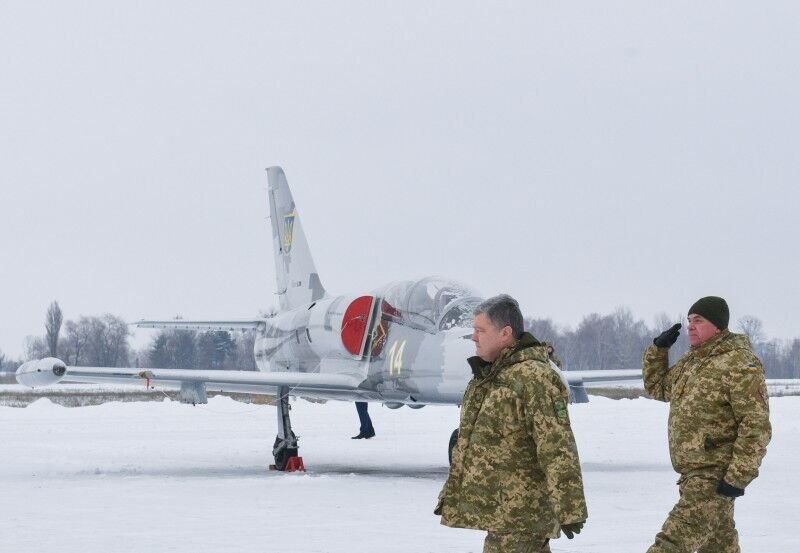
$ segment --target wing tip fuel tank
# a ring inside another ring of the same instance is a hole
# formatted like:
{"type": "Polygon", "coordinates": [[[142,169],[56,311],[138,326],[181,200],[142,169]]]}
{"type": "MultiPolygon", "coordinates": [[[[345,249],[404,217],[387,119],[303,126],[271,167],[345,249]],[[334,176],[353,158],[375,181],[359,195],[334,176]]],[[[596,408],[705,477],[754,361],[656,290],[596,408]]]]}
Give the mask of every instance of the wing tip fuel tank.
{"type": "Polygon", "coordinates": [[[39,360],[31,361],[22,364],[16,371],[16,379],[18,383],[33,388],[47,386],[59,382],[64,376],[67,370],[66,363],[56,358],[50,357],[39,360]]]}

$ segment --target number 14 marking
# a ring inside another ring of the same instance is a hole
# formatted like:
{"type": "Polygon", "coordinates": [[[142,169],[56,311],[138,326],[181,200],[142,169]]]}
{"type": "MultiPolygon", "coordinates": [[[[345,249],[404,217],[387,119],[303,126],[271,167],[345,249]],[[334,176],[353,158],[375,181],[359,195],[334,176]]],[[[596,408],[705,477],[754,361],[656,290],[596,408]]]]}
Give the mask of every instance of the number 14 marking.
{"type": "Polygon", "coordinates": [[[399,342],[394,342],[388,352],[388,372],[389,376],[400,376],[403,368],[403,356],[406,340],[403,340],[399,342]]]}

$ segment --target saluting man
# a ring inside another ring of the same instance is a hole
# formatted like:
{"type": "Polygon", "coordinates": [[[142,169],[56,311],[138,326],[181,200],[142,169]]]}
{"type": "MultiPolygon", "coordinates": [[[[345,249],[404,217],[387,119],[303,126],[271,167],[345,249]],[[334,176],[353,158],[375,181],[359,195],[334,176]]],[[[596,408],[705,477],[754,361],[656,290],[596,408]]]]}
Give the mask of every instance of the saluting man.
{"type": "Polygon", "coordinates": [[[746,336],[728,331],[729,307],[723,298],[711,296],[699,299],[688,311],[688,333],[690,349],[670,370],[668,366],[668,350],[677,340],[682,325],[677,324],[656,337],[644,354],[643,375],[646,391],[655,399],[670,403],[668,430],[670,455],[674,469],[681,475],[679,481],[680,497],[647,553],[740,553],[734,518],[734,499],[744,494],[745,487],[756,477],[771,436],[767,393],[763,369],[746,336]]]}
{"type": "Polygon", "coordinates": [[[447,526],[487,530],[484,553],[507,552],[549,553],[548,539],[558,537],[561,530],[570,539],[581,530],[587,517],[581,471],[578,454],[567,411],[568,394],[559,376],[550,366],[546,347],[523,329],[523,319],[517,302],[508,295],[499,295],[483,302],[474,310],[473,333],[477,356],[468,359],[474,375],[467,386],[462,405],[458,440],[453,452],[451,468],[434,513],[442,515],[441,522],[447,526]]]}

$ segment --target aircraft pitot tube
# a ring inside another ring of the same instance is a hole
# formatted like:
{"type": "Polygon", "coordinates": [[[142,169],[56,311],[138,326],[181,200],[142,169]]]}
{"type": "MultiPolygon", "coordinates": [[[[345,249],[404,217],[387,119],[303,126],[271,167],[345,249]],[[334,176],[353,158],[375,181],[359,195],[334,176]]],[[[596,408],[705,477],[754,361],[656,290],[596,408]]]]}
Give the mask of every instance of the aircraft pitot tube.
{"type": "Polygon", "coordinates": [[[50,357],[39,360],[25,362],[16,370],[16,380],[21,384],[33,388],[41,387],[51,385],[60,381],[66,373],[67,369],[66,364],[57,358],[50,357]]]}

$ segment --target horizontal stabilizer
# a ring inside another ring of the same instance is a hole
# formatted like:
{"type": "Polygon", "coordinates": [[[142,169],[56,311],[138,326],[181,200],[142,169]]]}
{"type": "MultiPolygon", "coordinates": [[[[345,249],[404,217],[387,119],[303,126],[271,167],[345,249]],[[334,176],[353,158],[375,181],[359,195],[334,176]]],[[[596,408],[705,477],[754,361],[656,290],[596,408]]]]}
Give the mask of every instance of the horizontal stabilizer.
{"type": "Polygon", "coordinates": [[[194,321],[178,319],[170,320],[141,320],[133,324],[138,328],[170,329],[181,330],[214,331],[240,331],[255,330],[261,325],[265,324],[266,320],[239,320],[217,321],[194,321]]]}
{"type": "Polygon", "coordinates": [[[642,370],[594,370],[574,371],[566,370],[561,372],[570,384],[605,382],[613,382],[633,380],[642,380],[642,370]]]}

